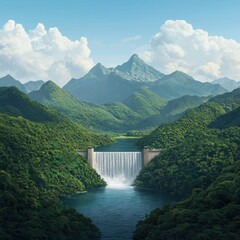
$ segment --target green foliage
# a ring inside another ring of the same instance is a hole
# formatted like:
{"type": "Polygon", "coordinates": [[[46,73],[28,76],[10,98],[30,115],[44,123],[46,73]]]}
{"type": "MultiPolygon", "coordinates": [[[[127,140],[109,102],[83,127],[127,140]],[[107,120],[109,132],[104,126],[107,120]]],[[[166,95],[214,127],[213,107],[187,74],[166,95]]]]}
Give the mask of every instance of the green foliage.
{"type": "Polygon", "coordinates": [[[142,87],[136,92],[125,100],[123,103],[134,111],[136,112],[145,118],[149,116],[157,114],[166,104],[166,101],[162,99],[148,88],[146,87],[142,87]]]}
{"type": "Polygon", "coordinates": [[[84,103],[80,102],[49,80],[48,82],[43,85],[39,91],[34,91],[29,94],[30,98],[39,102],[47,106],[55,109],[65,114],[71,118],[78,120],[82,124],[87,127],[91,129],[96,129],[112,131],[117,130],[123,125],[122,121],[115,117],[104,109],[99,106],[92,104],[84,103]]]}
{"type": "Polygon", "coordinates": [[[143,169],[137,178],[135,184],[139,186],[154,188],[154,189],[165,192],[171,192],[183,196],[189,195],[194,188],[205,188],[216,179],[216,178],[221,172],[223,168],[232,164],[235,160],[239,158],[240,144],[240,128],[231,128],[223,131],[215,130],[204,130],[196,131],[192,134],[185,136],[183,140],[174,146],[166,149],[143,169]]]}
{"type": "Polygon", "coordinates": [[[166,101],[157,96],[157,95],[146,87],[140,88],[132,95],[127,98],[123,103],[118,102],[101,105],[80,102],[52,82],[50,81],[43,85],[39,91],[34,91],[29,94],[31,98],[66,115],[72,119],[76,120],[89,129],[100,131],[119,132],[123,132],[133,130],[146,130],[157,126],[161,123],[169,122],[180,117],[179,113],[182,113],[191,107],[198,106],[203,99],[198,97],[187,96],[173,101],[166,105],[166,101]]]}
{"type": "Polygon", "coordinates": [[[223,128],[227,128],[233,126],[240,126],[240,108],[235,109],[235,110],[225,114],[219,117],[213,122],[209,125],[209,127],[223,129],[223,128]]]}
{"type": "Polygon", "coordinates": [[[173,116],[184,113],[186,111],[189,109],[196,107],[207,101],[207,99],[208,98],[195,96],[185,95],[185,96],[172,100],[169,101],[162,111],[163,114],[173,116]]]}
{"type": "Polygon", "coordinates": [[[178,120],[172,123],[162,125],[156,129],[148,136],[147,136],[141,140],[140,144],[144,146],[148,146],[158,148],[165,148],[171,146],[173,146],[183,140],[184,137],[192,133],[194,134],[195,130],[199,131],[203,131],[212,123],[219,117],[229,112],[234,110],[240,106],[240,89],[237,89],[232,92],[220,95],[213,98],[198,107],[188,111],[178,120]]]}
{"type": "Polygon", "coordinates": [[[59,201],[59,196],[74,193],[88,189],[105,185],[104,181],[77,152],[77,149],[84,149],[90,145],[94,146],[112,142],[109,138],[97,135],[85,130],[80,124],[49,110],[36,102],[32,102],[26,95],[20,92],[15,88],[2,88],[0,93],[1,99],[1,110],[6,113],[6,105],[13,110],[10,115],[16,115],[13,111],[18,111],[19,118],[0,113],[0,235],[1,239],[21,240],[34,239],[95,239],[99,238],[100,234],[99,230],[92,224],[90,220],[79,214],[75,211],[64,207],[59,201]],[[46,119],[42,122],[40,117],[46,117],[49,112],[50,119],[46,119]],[[22,117],[34,118],[37,122],[32,122],[22,117]]]}
{"type": "Polygon", "coordinates": [[[36,187],[34,182],[29,179],[22,182],[17,181],[8,173],[0,169],[0,238],[6,240],[15,240],[50,239],[52,240],[57,239],[63,240],[82,239],[88,240],[89,239],[97,239],[101,236],[99,230],[92,224],[91,220],[78,213],[74,210],[63,206],[57,201],[55,196],[52,192],[40,189],[36,187]],[[25,188],[23,190],[23,183],[25,188]]]}
{"type": "Polygon", "coordinates": [[[217,239],[222,240],[230,239],[233,240],[238,240],[240,236],[240,230],[239,226],[240,222],[240,170],[240,163],[239,161],[224,169],[221,175],[205,190],[199,189],[195,189],[190,197],[181,201],[173,206],[172,208],[166,207],[163,210],[157,209],[150,213],[145,220],[138,223],[133,239],[138,240],[144,239],[149,240],[183,240],[217,239]]]}
{"type": "Polygon", "coordinates": [[[185,136],[187,136],[192,132],[196,130],[201,132],[203,130],[214,120],[219,116],[225,113],[224,109],[216,103],[208,102],[196,108],[188,111],[183,117],[176,121],[172,123],[165,124],[156,129],[149,135],[143,138],[139,143],[144,146],[149,146],[155,148],[164,148],[168,147],[173,146],[179,143],[183,140],[185,136]]]}
{"type": "Polygon", "coordinates": [[[192,191],[192,195],[186,199],[181,201],[171,208],[167,207],[162,210],[158,209],[153,211],[145,220],[138,223],[136,231],[134,235],[134,240],[146,239],[183,240],[217,239],[222,240],[229,239],[240,239],[240,233],[239,229],[240,219],[240,203],[239,198],[240,194],[240,180],[239,176],[240,170],[240,128],[236,127],[225,128],[231,126],[238,126],[238,120],[240,101],[240,88],[230,93],[224,94],[211,99],[206,103],[194,109],[187,112],[182,118],[175,122],[161,126],[143,139],[142,143],[157,148],[163,148],[162,153],[149,163],[140,173],[135,182],[136,185],[174,193],[187,197],[192,191]],[[208,128],[209,126],[221,126],[224,130],[208,128]]]}
{"type": "Polygon", "coordinates": [[[31,101],[27,96],[27,95],[20,91],[15,87],[11,87],[9,88],[5,87],[1,87],[0,90],[0,112],[8,114],[14,116],[21,116],[32,121],[40,122],[45,121],[51,121],[59,119],[58,115],[55,112],[51,111],[45,107],[40,104],[36,102],[31,101]]]}

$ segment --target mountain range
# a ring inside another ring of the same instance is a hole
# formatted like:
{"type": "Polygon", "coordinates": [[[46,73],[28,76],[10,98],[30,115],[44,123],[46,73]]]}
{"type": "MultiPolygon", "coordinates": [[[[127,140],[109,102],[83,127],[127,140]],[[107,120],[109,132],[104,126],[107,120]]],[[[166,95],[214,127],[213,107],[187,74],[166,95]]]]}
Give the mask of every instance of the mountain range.
{"type": "Polygon", "coordinates": [[[101,104],[119,101],[123,101],[139,89],[143,87],[147,87],[154,92],[160,97],[166,100],[169,100],[187,95],[207,96],[212,95],[217,95],[225,92],[226,90],[218,84],[204,83],[197,81],[193,78],[182,72],[176,71],[169,75],[165,75],[147,64],[135,54],[125,63],[114,68],[106,68],[100,64],[95,65],[86,75],[79,79],[72,79],[62,88],[79,100],[101,104]]]}
{"type": "Polygon", "coordinates": [[[48,80],[38,91],[33,91],[27,95],[32,99],[48,107],[56,110],[66,115],[72,119],[79,121],[81,124],[89,129],[101,131],[124,132],[131,130],[138,130],[156,127],[161,123],[168,122],[178,118],[180,114],[191,108],[198,106],[205,101],[205,98],[194,96],[188,96],[173,100],[169,102],[160,98],[160,97],[148,88],[144,87],[140,88],[126,99],[124,102],[117,102],[100,105],[99,104],[83,102],[79,101],[54,83],[48,80]]]}
{"type": "MultiPolygon", "coordinates": [[[[62,88],[77,99],[81,101],[99,104],[103,104],[115,102],[123,102],[136,92],[145,87],[153,92],[161,98],[165,100],[170,100],[181,97],[185,95],[200,96],[214,96],[232,90],[237,87],[237,83],[233,80],[226,78],[214,80],[213,82],[201,83],[190,76],[180,71],[176,71],[168,75],[165,75],[147,64],[135,54],[128,59],[128,61],[114,68],[107,68],[98,62],[86,75],[79,79],[72,79],[62,88]]],[[[30,81],[24,84],[8,75],[0,79],[0,86],[14,86],[26,93],[38,90],[45,83],[41,80],[37,81],[30,81]]]]}
{"type": "Polygon", "coordinates": [[[232,79],[230,79],[226,77],[218,79],[217,79],[211,82],[213,84],[219,84],[226,89],[226,90],[231,91],[239,87],[240,86],[240,82],[238,82],[232,79]]]}
{"type": "Polygon", "coordinates": [[[25,93],[28,93],[35,90],[39,90],[40,88],[44,83],[45,82],[41,80],[35,81],[30,81],[24,84],[23,84],[18,80],[14,79],[12,76],[8,75],[4,76],[5,77],[0,78],[0,87],[16,87],[21,91],[25,93]]]}

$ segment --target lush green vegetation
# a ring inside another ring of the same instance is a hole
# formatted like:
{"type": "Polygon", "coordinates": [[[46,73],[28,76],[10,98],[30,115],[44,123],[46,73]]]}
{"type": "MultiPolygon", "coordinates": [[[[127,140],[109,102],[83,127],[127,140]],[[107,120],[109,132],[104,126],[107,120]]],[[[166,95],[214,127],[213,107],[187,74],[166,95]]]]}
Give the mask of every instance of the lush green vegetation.
{"type": "Polygon", "coordinates": [[[185,137],[177,145],[167,148],[157,157],[145,167],[137,178],[135,182],[136,185],[146,187],[153,188],[160,191],[169,192],[183,196],[189,195],[194,188],[206,188],[221,172],[224,167],[228,166],[238,160],[240,156],[239,152],[240,148],[240,128],[231,128],[223,131],[217,130],[205,130],[201,129],[185,137]]]}
{"type": "Polygon", "coordinates": [[[166,105],[166,101],[162,99],[156,94],[150,90],[146,87],[143,87],[126,99],[123,103],[134,111],[139,114],[145,118],[159,113],[160,109],[161,109],[166,105]]]}
{"type": "Polygon", "coordinates": [[[238,240],[240,235],[240,230],[239,226],[240,222],[240,163],[239,161],[224,169],[222,173],[206,190],[200,189],[195,189],[192,195],[188,198],[183,200],[176,204],[171,208],[166,206],[165,208],[152,211],[148,217],[144,221],[140,221],[137,226],[133,239],[136,240],[184,240],[210,240],[214,239],[223,240],[229,239],[234,240],[238,240]]]}
{"type": "Polygon", "coordinates": [[[112,131],[117,130],[121,128],[123,124],[121,120],[120,120],[104,109],[97,105],[80,102],[59,87],[54,83],[49,81],[43,85],[39,91],[34,91],[29,94],[29,97],[47,106],[55,109],[65,114],[71,118],[77,120],[89,129],[96,129],[112,131]]]}
{"type": "Polygon", "coordinates": [[[225,128],[233,126],[240,126],[240,108],[238,108],[234,110],[219,117],[213,122],[209,125],[209,127],[218,128],[222,129],[225,128]]]}
{"type": "Polygon", "coordinates": [[[240,106],[240,89],[237,89],[232,92],[217,96],[211,99],[207,102],[203,104],[198,107],[188,111],[179,120],[172,123],[162,125],[158,128],[154,130],[151,134],[142,139],[140,143],[141,145],[153,147],[158,148],[164,148],[175,145],[183,140],[187,136],[193,134],[195,130],[198,131],[203,131],[213,122],[219,117],[230,111],[234,110],[240,106]]]}
{"type": "Polygon", "coordinates": [[[30,100],[26,95],[21,93],[15,88],[9,88],[8,90],[2,89],[1,95],[4,100],[1,105],[5,113],[4,103],[15,111],[9,112],[14,116],[16,111],[22,116],[16,117],[0,113],[0,215],[0,233],[1,239],[83,239],[94,239],[98,238],[100,234],[98,229],[87,219],[73,210],[67,208],[62,205],[59,200],[59,196],[84,191],[87,189],[106,185],[105,183],[96,172],[81,156],[77,154],[77,149],[84,149],[90,145],[99,145],[111,142],[110,138],[97,135],[85,130],[80,124],[49,110],[37,103],[30,100]],[[43,122],[33,122],[23,118],[26,116],[31,116],[32,113],[40,113],[39,108],[42,112],[42,115],[49,113],[51,117],[43,122]],[[10,102],[10,99],[18,100],[19,105],[10,102]]]}
{"type": "Polygon", "coordinates": [[[97,239],[101,236],[99,230],[92,224],[91,220],[76,212],[75,210],[65,207],[57,201],[55,193],[45,189],[39,189],[34,182],[29,179],[28,180],[24,178],[20,183],[8,173],[0,169],[0,239],[5,240],[21,240],[44,239],[48,239],[53,240],[57,239],[61,240],[80,239],[86,240],[93,239],[97,239]]]}
{"type": "Polygon", "coordinates": [[[50,81],[41,86],[41,90],[30,92],[29,97],[47,106],[59,111],[72,119],[77,120],[87,128],[92,130],[114,132],[123,132],[135,130],[147,130],[152,129],[162,123],[169,122],[180,117],[180,114],[186,111],[188,109],[200,105],[204,100],[203,98],[192,96],[188,96],[171,101],[166,106],[166,101],[157,96],[154,92],[145,87],[141,88],[132,95],[127,98],[123,103],[120,102],[110,103],[102,105],[80,102],[52,82],[50,81]]]}
{"type": "Polygon", "coordinates": [[[8,114],[14,116],[21,116],[32,121],[42,122],[43,121],[53,121],[59,119],[59,115],[54,112],[48,109],[40,104],[36,102],[31,101],[27,96],[27,95],[20,91],[15,87],[1,87],[0,90],[0,112],[8,114]]]}
{"type": "Polygon", "coordinates": [[[240,234],[239,230],[240,218],[239,190],[240,182],[239,174],[240,168],[240,128],[238,126],[239,121],[240,89],[236,89],[231,93],[224,94],[211,99],[206,103],[194,109],[190,110],[181,118],[177,121],[170,124],[166,124],[161,126],[143,139],[141,143],[151,147],[162,148],[162,153],[147,165],[140,173],[135,182],[138,186],[153,188],[165,192],[170,192],[184,197],[188,196],[193,192],[191,196],[186,199],[181,201],[171,208],[167,207],[161,210],[157,209],[150,214],[146,220],[139,222],[133,239],[173,239],[178,240],[187,239],[239,239],[240,234]],[[219,127],[222,129],[212,128],[214,127],[219,127]]]}

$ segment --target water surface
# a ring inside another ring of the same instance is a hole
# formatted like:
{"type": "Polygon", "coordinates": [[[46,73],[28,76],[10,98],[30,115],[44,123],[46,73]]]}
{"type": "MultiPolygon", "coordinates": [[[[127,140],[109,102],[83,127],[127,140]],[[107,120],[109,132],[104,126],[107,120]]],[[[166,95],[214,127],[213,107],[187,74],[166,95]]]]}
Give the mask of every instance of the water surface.
{"type": "MultiPolygon", "coordinates": [[[[86,216],[92,219],[95,225],[99,228],[102,233],[102,240],[128,240],[132,238],[133,232],[138,221],[144,219],[146,215],[150,213],[153,209],[162,207],[166,204],[172,204],[176,198],[153,191],[144,189],[140,189],[125,185],[123,180],[127,175],[119,179],[114,179],[108,168],[105,172],[108,173],[108,177],[114,180],[108,187],[89,191],[89,193],[79,194],[63,200],[64,202],[86,216]]],[[[118,141],[110,145],[103,146],[95,149],[95,151],[102,152],[131,152],[142,151],[139,147],[134,144],[139,140],[131,138],[128,139],[125,138],[116,140],[118,141]]],[[[116,170],[117,163],[112,162],[111,168],[116,170]]],[[[128,160],[130,166],[134,165],[128,160]]],[[[125,169],[125,167],[121,167],[121,169],[125,169]]]]}
{"type": "Polygon", "coordinates": [[[134,187],[129,186],[117,188],[109,187],[100,189],[92,190],[87,193],[76,195],[63,201],[86,216],[91,218],[96,226],[102,231],[102,240],[128,240],[132,238],[133,232],[138,221],[145,218],[146,214],[149,214],[151,210],[161,207],[168,202],[170,204],[174,202],[174,197],[161,194],[150,190],[134,188],[134,187]]]}

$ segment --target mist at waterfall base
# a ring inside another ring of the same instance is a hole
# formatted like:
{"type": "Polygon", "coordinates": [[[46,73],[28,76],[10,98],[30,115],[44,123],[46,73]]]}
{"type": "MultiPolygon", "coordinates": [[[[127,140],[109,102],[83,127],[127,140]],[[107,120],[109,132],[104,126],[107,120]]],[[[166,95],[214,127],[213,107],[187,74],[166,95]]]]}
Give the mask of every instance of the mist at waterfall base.
{"type": "Polygon", "coordinates": [[[142,168],[142,153],[140,148],[136,144],[139,138],[119,138],[116,142],[112,144],[99,147],[95,149],[95,162],[94,167],[99,174],[106,182],[108,187],[119,187],[121,188],[130,186],[142,168]]]}
{"type": "Polygon", "coordinates": [[[79,212],[92,219],[94,224],[99,228],[102,234],[101,240],[128,240],[132,239],[133,232],[138,221],[144,219],[146,215],[150,213],[153,209],[162,207],[166,204],[171,204],[177,200],[176,197],[145,189],[140,189],[130,186],[133,177],[141,168],[140,149],[135,145],[136,139],[118,139],[116,143],[110,145],[95,149],[98,161],[99,159],[98,171],[102,171],[106,174],[105,179],[108,183],[108,186],[104,188],[94,189],[82,194],[78,194],[62,200],[64,203],[74,208],[79,212]],[[117,161],[110,163],[106,159],[109,158],[117,161]],[[127,159],[127,161],[121,163],[120,158],[127,159]],[[105,158],[105,163],[101,163],[100,158],[105,158]],[[108,154],[103,152],[112,152],[112,156],[107,156],[108,154]],[[113,171],[109,170],[113,167],[113,171]],[[130,167],[131,170],[126,169],[130,167]],[[118,177],[113,176],[117,174],[118,177]]]}
{"type": "Polygon", "coordinates": [[[130,186],[142,168],[142,152],[95,152],[95,162],[94,167],[101,177],[103,177],[109,187],[117,187],[130,186]]]}

